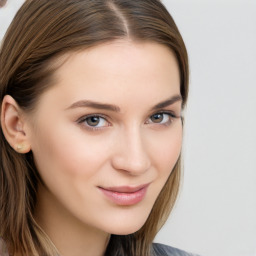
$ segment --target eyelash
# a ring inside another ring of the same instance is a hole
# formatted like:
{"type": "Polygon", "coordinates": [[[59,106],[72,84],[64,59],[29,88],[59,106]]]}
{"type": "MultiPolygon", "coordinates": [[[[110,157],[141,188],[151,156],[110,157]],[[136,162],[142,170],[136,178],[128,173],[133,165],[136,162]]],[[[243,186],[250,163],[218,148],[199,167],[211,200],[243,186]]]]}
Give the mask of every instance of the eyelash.
{"type": "Polygon", "coordinates": [[[155,115],[168,115],[168,119],[169,118],[167,122],[163,123],[159,123],[149,122],[148,121],[145,123],[152,124],[157,124],[161,125],[168,126],[174,121],[172,120],[178,118],[175,114],[174,112],[170,111],[159,111],[155,113],[148,118],[150,119],[155,115]]]}
{"type": "MultiPolygon", "coordinates": [[[[82,117],[77,120],[77,123],[81,125],[85,128],[92,131],[96,131],[104,128],[110,126],[108,121],[108,117],[104,115],[100,114],[91,114],[82,117]],[[100,127],[96,127],[88,125],[89,124],[84,124],[89,118],[93,118],[93,117],[97,118],[101,118],[105,120],[108,124],[107,126],[100,127]]],[[[159,111],[155,113],[149,116],[151,117],[147,118],[150,119],[155,115],[159,115],[157,114],[164,115],[168,115],[169,119],[168,121],[164,123],[150,122],[148,120],[144,123],[148,124],[168,126],[173,122],[173,119],[176,119],[181,117],[176,115],[175,114],[173,111],[159,111]]]]}
{"type": "Polygon", "coordinates": [[[87,119],[95,117],[97,118],[101,118],[105,120],[108,124],[109,122],[107,121],[107,117],[105,115],[99,114],[89,114],[91,115],[87,115],[82,117],[78,119],[77,123],[81,125],[83,125],[83,127],[89,130],[91,130],[96,131],[94,130],[99,130],[105,127],[109,126],[111,125],[109,125],[102,127],[94,127],[87,124],[82,124],[85,123],[87,119]]]}

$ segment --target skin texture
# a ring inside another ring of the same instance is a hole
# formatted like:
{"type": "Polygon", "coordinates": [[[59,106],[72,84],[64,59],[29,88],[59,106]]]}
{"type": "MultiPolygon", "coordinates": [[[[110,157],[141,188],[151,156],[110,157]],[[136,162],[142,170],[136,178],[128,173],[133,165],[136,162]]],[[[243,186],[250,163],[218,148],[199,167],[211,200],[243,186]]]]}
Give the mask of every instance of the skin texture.
{"type": "Polygon", "coordinates": [[[159,194],[179,157],[182,141],[181,100],[177,100],[173,104],[152,110],[154,106],[171,98],[180,96],[179,87],[180,83],[178,65],[172,52],[165,46],[148,42],[139,43],[123,40],[97,46],[80,52],[67,55],[66,62],[55,72],[55,84],[42,95],[33,113],[27,114],[22,112],[11,97],[7,96],[4,100],[3,108],[4,116],[2,120],[6,124],[4,130],[10,144],[17,150],[17,145],[21,143],[24,147],[23,153],[32,150],[37,168],[44,184],[39,186],[35,218],[51,239],[63,256],[103,255],[110,234],[130,234],[140,229],[145,222],[159,194]],[[113,202],[103,194],[99,187],[128,186],[132,188],[143,184],[149,184],[144,198],[139,203],[128,205],[121,205],[113,202]],[[88,107],[83,105],[80,101],[93,101],[103,104],[115,105],[115,109],[88,107]],[[87,116],[93,114],[102,116],[94,122],[87,116]],[[7,136],[11,129],[20,136],[7,136]],[[160,112],[159,116],[151,116],[160,112]]]}

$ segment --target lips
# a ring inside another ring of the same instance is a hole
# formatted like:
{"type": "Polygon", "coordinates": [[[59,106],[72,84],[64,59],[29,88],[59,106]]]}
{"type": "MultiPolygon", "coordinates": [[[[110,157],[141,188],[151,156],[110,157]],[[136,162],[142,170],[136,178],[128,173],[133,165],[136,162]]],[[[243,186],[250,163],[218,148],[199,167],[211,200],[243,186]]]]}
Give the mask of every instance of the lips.
{"type": "Polygon", "coordinates": [[[130,186],[110,187],[98,187],[105,197],[113,203],[120,205],[127,206],[136,204],[143,200],[146,194],[149,184],[145,184],[138,186],[134,187],[130,186]]]}

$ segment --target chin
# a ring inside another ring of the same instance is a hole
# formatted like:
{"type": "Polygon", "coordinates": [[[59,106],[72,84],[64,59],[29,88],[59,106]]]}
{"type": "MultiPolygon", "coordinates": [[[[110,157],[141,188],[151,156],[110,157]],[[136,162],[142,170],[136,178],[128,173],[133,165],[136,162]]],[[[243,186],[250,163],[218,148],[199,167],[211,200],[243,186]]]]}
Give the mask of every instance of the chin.
{"type": "Polygon", "coordinates": [[[136,226],[127,226],[119,227],[112,229],[110,233],[116,235],[127,235],[132,234],[138,231],[139,230],[140,230],[144,223],[142,225],[136,226]]]}
{"type": "Polygon", "coordinates": [[[135,216],[137,217],[131,218],[127,218],[121,219],[123,218],[114,219],[109,223],[111,224],[107,226],[109,227],[105,227],[105,231],[106,231],[111,234],[118,235],[128,235],[136,232],[142,228],[146,221],[148,217],[149,216],[142,216],[138,217],[139,215],[135,216]]]}

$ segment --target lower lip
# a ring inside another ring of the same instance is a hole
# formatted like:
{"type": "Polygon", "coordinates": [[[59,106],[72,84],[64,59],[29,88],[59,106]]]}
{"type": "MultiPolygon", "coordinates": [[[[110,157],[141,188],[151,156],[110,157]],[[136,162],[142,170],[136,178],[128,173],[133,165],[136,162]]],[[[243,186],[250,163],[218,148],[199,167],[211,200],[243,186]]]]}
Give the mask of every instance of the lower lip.
{"type": "Polygon", "coordinates": [[[134,192],[127,193],[112,191],[106,190],[102,188],[99,188],[108,199],[118,205],[120,205],[127,206],[136,204],[143,200],[146,194],[148,185],[139,190],[134,192]]]}

